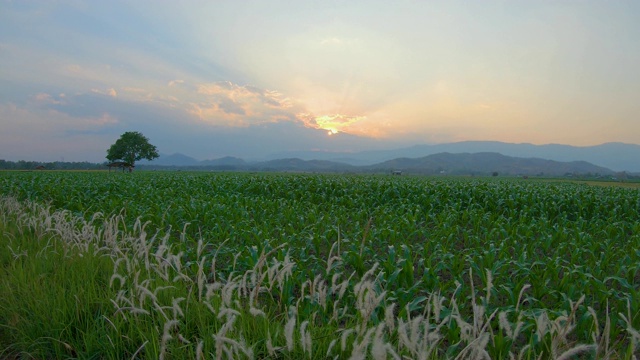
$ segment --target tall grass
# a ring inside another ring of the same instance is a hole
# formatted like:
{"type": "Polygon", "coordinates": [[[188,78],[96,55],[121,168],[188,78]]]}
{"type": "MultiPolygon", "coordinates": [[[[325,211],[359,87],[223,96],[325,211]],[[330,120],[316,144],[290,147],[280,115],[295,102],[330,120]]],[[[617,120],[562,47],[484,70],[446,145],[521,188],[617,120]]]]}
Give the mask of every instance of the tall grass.
{"type": "Polygon", "coordinates": [[[170,233],[147,232],[148,225],[139,221],[127,227],[122,215],[82,217],[4,196],[0,199],[1,255],[0,357],[65,358],[216,358],[274,358],[429,359],[504,358],[525,359],[542,358],[565,359],[575,358],[636,359],[639,332],[633,327],[632,307],[620,314],[595,309],[581,296],[567,296],[562,308],[548,309],[538,307],[528,284],[507,289],[515,298],[496,302],[494,289],[512,284],[495,284],[490,271],[465,270],[465,282],[458,282],[451,292],[432,287],[410,301],[399,300],[400,289],[387,281],[390,273],[407,271],[405,254],[397,255],[396,268],[390,263],[367,266],[362,273],[346,264],[351,254],[340,249],[343,245],[338,238],[322,261],[324,270],[308,278],[302,261],[292,256],[287,244],[261,248],[223,243],[212,245],[199,238],[192,253],[186,254],[170,233]],[[221,264],[222,252],[233,249],[232,263],[221,264]]]}

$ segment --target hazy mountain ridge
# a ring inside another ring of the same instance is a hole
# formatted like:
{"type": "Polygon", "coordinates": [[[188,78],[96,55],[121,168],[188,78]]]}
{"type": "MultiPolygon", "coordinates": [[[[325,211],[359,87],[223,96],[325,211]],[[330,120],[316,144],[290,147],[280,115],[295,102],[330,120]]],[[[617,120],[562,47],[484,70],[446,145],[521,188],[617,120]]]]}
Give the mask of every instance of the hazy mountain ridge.
{"type": "Polygon", "coordinates": [[[352,171],[357,169],[357,167],[343,163],[324,160],[304,160],[297,158],[290,158],[288,159],[280,159],[255,163],[249,166],[249,170],[265,170],[288,171],[324,171],[328,172],[347,171],[352,171]]]}
{"type": "Polygon", "coordinates": [[[601,145],[581,147],[555,144],[537,145],[526,143],[517,144],[491,141],[466,141],[461,142],[431,145],[417,145],[405,148],[347,153],[341,152],[305,151],[280,153],[267,157],[271,159],[278,157],[294,157],[306,160],[315,159],[322,160],[337,161],[359,166],[371,165],[398,158],[417,158],[440,153],[472,153],[491,152],[514,157],[547,159],[561,162],[584,161],[615,171],[640,172],[640,145],[620,143],[606,143],[601,145]]]}
{"type": "Polygon", "coordinates": [[[161,152],[160,156],[152,161],[141,160],[136,164],[143,165],[150,165],[173,166],[196,166],[201,164],[201,162],[193,158],[183,154],[175,153],[170,155],[162,154],[161,152]]]}
{"type": "MultiPolygon", "coordinates": [[[[247,160],[234,157],[225,157],[218,159],[199,161],[191,157],[181,154],[163,155],[152,162],[139,162],[143,165],[182,166],[196,167],[203,166],[220,167],[234,169],[241,169],[247,167],[258,168],[260,163],[276,160],[291,159],[298,159],[304,161],[318,160],[356,167],[370,166],[400,158],[419,158],[440,153],[458,154],[463,153],[497,153],[507,156],[529,159],[534,158],[550,160],[560,162],[569,162],[582,161],[602,167],[611,171],[640,173],[640,145],[619,143],[607,143],[595,146],[581,147],[555,144],[537,145],[525,143],[519,144],[489,141],[467,141],[462,142],[432,145],[417,145],[405,148],[356,152],[302,151],[283,152],[266,156],[262,159],[247,160]]],[[[307,168],[328,168],[328,164],[307,164],[307,168]]],[[[285,167],[292,170],[305,167],[299,164],[285,167]]],[[[274,163],[266,167],[283,168],[283,164],[274,163]]]]}
{"type": "Polygon", "coordinates": [[[612,170],[582,161],[564,162],[535,158],[522,158],[506,156],[498,153],[484,152],[482,153],[462,153],[458,154],[446,153],[434,154],[419,158],[398,158],[378,164],[369,166],[370,169],[393,169],[416,173],[433,174],[439,173],[444,174],[463,175],[474,174],[485,175],[495,172],[502,175],[547,175],[560,176],[568,174],[595,174],[606,175],[613,174],[612,170]]]}
{"type": "MultiPolygon", "coordinates": [[[[560,176],[568,174],[591,174],[608,175],[615,174],[612,170],[583,161],[562,162],[537,158],[524,158],[512,157],[493,152],[454,154],[445,152],[417,158],[398,158],[367,166],[358,166],[327,160],[305,160],[298,158],[288,158],[257,162],[247,162],[242,159],[231,157],[196,162],[199,165],[155,165],[151,163],[142,164],[143,168],[167,168],[165,167],[204,170],[273,171],[321,172],[344,172],[375,173],[397,171],[416,174],[487,175],[497,172],[502,175],[537,175],[560,176]]],[[[184,160],[188,164],[193,164],[196,160],[183,155],[178,157],[174,154],[170,158],[184,160]]],[[[166,160],[161,163],[166,164],[166,160]]]]}
{"type": "Polygon", "coordinates": [[[243,166],[247,165],[246,161],[240,158],[228,156],[222,158],[210,160],[206,160],[199,162],[199,165],[204,166],[243,166]]]}

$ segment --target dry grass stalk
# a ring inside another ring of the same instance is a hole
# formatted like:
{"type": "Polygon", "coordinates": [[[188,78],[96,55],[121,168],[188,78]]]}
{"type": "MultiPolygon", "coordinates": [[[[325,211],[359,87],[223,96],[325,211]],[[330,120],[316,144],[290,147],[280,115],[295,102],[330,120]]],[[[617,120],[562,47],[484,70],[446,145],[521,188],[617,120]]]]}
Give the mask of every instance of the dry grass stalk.
{"type": "MultiPolygon", "coordinates": [[[[100,253],[113,258],[113,271],[108,286],[118,289],[117,295],[110,300],[114,307],[113,317],[122,316],[125,321],[135,322],[139,319],[159,318],[164,320],[159,357],[164,358],[175,336],[183,346],[194,346],[196,358],[204,358],[205,341],[190,341],[177,332],[178,320],[184,318],[190,307],[180,305],[192,298],[171,294],[186,285],[192,290],[197,302],[204,303],[223,324],[212,337],[215,342],[215,358],[253,357],[253,348],[245,342],[235,324],[248,311],[254,317],[268,317],[258,304],[258,293],[279,289],[291,278],[295,264],[287,253],[282,263],[272,256],[275,252],[284,248],[284,244],[262,254],[253,268],[240,274],[228,273],[225,281],[216,270],[216,258],[224,242],[210,259],[205,252],[207,245],[200,239],[197,244],[197,272],[191,274],[182,264],[184,254],[173,250],[168,236],[148,236],[145,229],[148,223],[135,222],[132,233],[126,233],[122,214],[106,219],[97,213],[90,222],[73,217],[67,212],[56,212],[33,205],[27,207],[1,198],[3,221],[8,219],[10,210],[20,222],[43,236],[53,233],[65,240],[68,247],[84,252],[100,253]],[[211,261],[210,275],[204,272],[206,262],[211,261]],[[93,222],[102,222],[96,227],[93,222]]],[[[347,311],[357,310],[359,316],[330,341],[326,356],[333,355],[339,340],[342,353],[350,353],[353,359],[369,357],[376,359],[391,358],[398,359],[409,354],[412,358],[427,359],[437,355],[443,343],[442,330],[452,320],[458,325],[465,348],[458,353],[458,358],[488,358],[487,347],[492,338],[491,324],[496,325],[514,342],[521,335],[525,316],[536,323],[535,334],[538,339],[550,338],[552,357],[565,360],[577,355],[592,352],[599,358],[615,358],[610,346],[611,321],[607,310],[604,326],[601,330],[594,308],[586,308],[595,321],[592,334],[593,344],[574,344],[569,340],[571,332],[575,330],[579,306],[585,301],[584,296],[570,306],[570,313],[551,319],[545,310],[535,317],[521,310],[524,293],[530,286],[526,284],[519,292],[514,310],[486,313],[493,287],[491,273],[487,271],[485,293],[478,305],[471,269],[470,276],[472,317],[468,318],[461,315],[455,295],[451,296],[448,309],[451,315],[443,316],[446,298],[437,293],[430,294],[422,315],[413,317],[409,310],[405,319],[396,315],[396,303],[386,304],[386,293],[376,287],[377,263],[356,282],[354,272],[345,280],[338,270],[341,262],[339,241],[331,246],[324,275],[319,275],[301,285],[302,290],[283,327],[286,347],[275,347],[269,334],[266,343],[267,352],[274,357],[298,351],[313,357],[312,320],[298,318],[297,305],[310,301],[320,304],[324,312],[332,299],[331,321],[337,324],[347,311]],[[371,326],[371,315],[380,306],[385,306],[384,320],[371,326]],[[302,321],[298,329],[300,347],[296,346],[296,323],[302,321]],[[508,321],[511,316],[517,316],[515,324],[508,321]],[[356,308],[347,305],[352,299],[356,308]],[[397,339],[395,346],[387,341],[397,339]]],[[[628,302],[627,314],[619,314],[625,324],[633,352],[637,350],[640,334],[632,325],[631,306],[628,302]]],[[[524,358],[531,345],[526,345],[509,353],[510,358],[524,358]]],[[[23,256],[22,250],[10,248],[14,259],[23,256]]],[[[137,349],[136,355],[146,347],[146,342],[137,349]]],[[[234,270],[240,253],[234,256],[234,270]]]]}

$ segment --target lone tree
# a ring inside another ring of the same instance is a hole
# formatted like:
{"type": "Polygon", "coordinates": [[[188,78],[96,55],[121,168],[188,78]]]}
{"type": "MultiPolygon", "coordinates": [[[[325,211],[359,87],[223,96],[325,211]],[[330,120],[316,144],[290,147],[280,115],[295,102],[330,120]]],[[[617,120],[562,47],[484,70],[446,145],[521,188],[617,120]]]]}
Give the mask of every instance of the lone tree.
{"type": "Polygon", "coordinates": [[[125,132],[107,151],[107,159],[112,162],[120,161],[124,162],[126,166],[132,168],[136,161],[143,159],[152,160],[159,156],[156,146],[150,144],[147,138],[139,132],[125,132]]]}

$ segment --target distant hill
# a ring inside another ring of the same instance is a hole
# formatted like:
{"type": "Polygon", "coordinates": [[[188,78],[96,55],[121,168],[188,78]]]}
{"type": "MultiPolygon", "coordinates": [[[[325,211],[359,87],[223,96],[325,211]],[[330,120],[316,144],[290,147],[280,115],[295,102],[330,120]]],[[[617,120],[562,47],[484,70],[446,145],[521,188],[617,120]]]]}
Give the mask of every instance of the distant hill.
{"type": "Polygon", "coordinates": [[[162,154],[157,158],[151,161],[143,160],[136,163],[142,165],[149,165],[172,166],[195,166],[199,164],[199,161],[193,158],[183,154],[175,153],[170,155],[162,154]]]}
{"type": "Polygon", "coordinates": [[[209,167],[244,167],[247,163],[242,159],[229,156],[217,159],[199,161],[196,159],[180,153],[175,153],[170,155],[162,154],[157,158],[151,161],[143,160],[140,161],[136,164],[151,167],[157,166],[180,167],[200,167],[204,166],[209,167]]]}
{"type": "Polygon", "coordinates": [[[331,172],[353,171],[357,169],[357,167],[347,164],[322,160],[304,160],[296,158],[292,158],[288,159],[281,159],[255,163],[249,166],[249,170],[298,171],[331,172]]]}
{"type": "Polygon", "coordinates": [[[524,143],[520,144],[486,141],[466,141],[461,142],[431,145],[417,145],[405,148],[389,150],[368,151],[348,153],[335,152],[311,151],[281,153],[268,157],[268,159],[287,157],[295,157],[305,160],[317,159],[342,162],[358,166],[371,165],[398,158],[417,158],[440,153],[474,153],[491,152],[514,157],[547,159],[561,162],[584,161],[616,171],[623,171],[640,173],[640,145],[619,143],[607,143],[595,146],[580,147],[554,144],[538,145],[524,143]]]}
{"type": "Polygon", "coordinates": [[[561,176],[568,174],[593,174],[608,175],[613,174],[612,170],[582,161],[564,162],[534,158],[520,158],[507,156],[497,153],[485,152],[483,153],[463,153],[459,154],[441,153],[419,158],[399,158],[368,166],[367,169],[392,170],[400,170],[413,173],[465,175],[469,174],[486,175],[496,172],[501,175],[538,175],[561,176]]]}
{"type": "MultiPolygon", "coordinates": [[[[640,173],[640,145],[617,143],[608,143],[596,146],[580,147],[565,145],[551,144],[545,145],[519,144],[485,141],[466,141],[462,142],[432,145],[417,145],[406,148],[348,153],[344,152],[312,151],[288,152],[271,155],[266,157],[266,161],[248,161],[234,157],[225,157],[218,159],[199,161],[189,156],[177,153],[171,155],[161,154],[159,158],[152,161],[140,161],[139,165],[160,166],[183,166],[190,167],[207,166],[215,168],[240,169],[248,167],[257,168],[260,163],[276,160],[280,161],[284,159],[297,159],[301,161],[328,161],[332,163],[346,164],[357,167],[373,165],[400,158],[420,158],[430,155],[445,153],[455,154],[464,153],[472,154],[479,153],[497,153],[508,156],[528,159],[532,158],[552,160],[558,162],[569,162],[582,161],[615,171],[625,171],[635,173],[640,173]]],[[[339,166],[325,164],[285,165],[281,163],[275,163],[266,165],[275,169],[283,168],[292,169],[319,169],[324,172],[327,168],[339,166]]]]}
{"type": "Polygon", "coordinates": [[[204,166],[224,166],[243,167],[248,164],[242,159],[235,157],[226,156],[222,158],[210,160],[205,160],[198,163],[199,165],[204,166]]]}
{"type": "Polygon", "coordinates": [[[399,170],[407,173],[420,174],[489,175],[495,172],[501,175],[533,175],[560,176],[571,174],[612,175],[612,170],[583,161],[562,162],[537,158],[523,158],[507,156],[494,152],[468,153],[453,153],[445,152],[416,158],[401,157],[371,165],[363,166],[357,166],[335,161],[321,160],[305,160],[298,158],[288,158],[257,162],[247,162],[242,159],[234,157],[224,157],[219,159],[199,161],[181,154],[175,154],[158,158],[160,164],[149,162],[140,166],[144,169],[167,169],[178,168],[188,170],[221,170],[244,171],[284,171],[307,172],[338,172],[371,173],[389,172],[399,170]]]}

